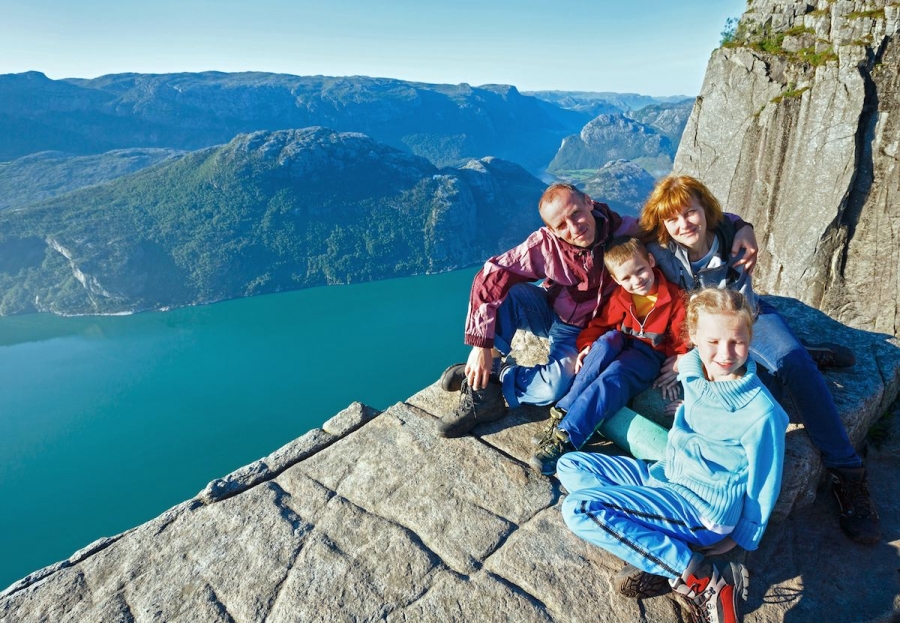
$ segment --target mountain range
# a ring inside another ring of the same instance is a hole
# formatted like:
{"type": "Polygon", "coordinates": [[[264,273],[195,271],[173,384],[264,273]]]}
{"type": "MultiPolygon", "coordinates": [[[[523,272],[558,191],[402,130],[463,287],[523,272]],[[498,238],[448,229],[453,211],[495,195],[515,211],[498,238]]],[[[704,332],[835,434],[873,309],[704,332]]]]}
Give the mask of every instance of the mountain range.
{"type": "Polygon", "coordinates": [[[0,77],[0,314],[46,311],[64,314],[115,313],[164,308],[312,286],[441,271],[471,265],[513,245],[540,225],[535,207],[549,170],[625,213],[637,212],[653,176],[666,173],[692,102],[627,94],[560,92],[522,94],[509,85],[437,85],[367,77],[294,76],[268,73],[119,74],[90,79],[51,80],[37,71],[0,77]]]}
{"type": "Polygon", "coordinates": [[[264,73],[119,74],[90,79],[52,80],[37,72],[0,76],[0,137],[0,160],[11,160],[37,151],[54,150],[81,155],[138,147],[155,147],[190,150],[226,143],[239,133],[319,126],[364,133],[380,142],[427,158],[440,167],[468,158],[491,155],[516,162],[536,173],[551,160],[563,137],[578,131],[592,117],[587,113],[566,109],[536,98],[524,96],[508,85],[437,85],[367,77],[294,76],[264,73]]]}
{"type": "Polygon", "coordinates": [[[115,313],[164,308],[306,287],[443,271],[470,265],[516,243],[540,225],[536,205],[544,185],[518,165],[491,156],[445,169],[360,134],[317,128],[241,134],[224,145],[165,159],[139,172],[25,207],[0,211],[0,314],[45,311],[68,314],[115,313]]]}

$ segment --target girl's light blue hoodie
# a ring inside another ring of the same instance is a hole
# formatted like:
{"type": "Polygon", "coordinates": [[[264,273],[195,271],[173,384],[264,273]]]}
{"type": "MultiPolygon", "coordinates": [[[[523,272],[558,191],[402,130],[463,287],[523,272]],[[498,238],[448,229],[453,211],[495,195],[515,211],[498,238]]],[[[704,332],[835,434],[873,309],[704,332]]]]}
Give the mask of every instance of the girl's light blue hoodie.
{"type": "Polygon", "coordinates": [[[738,380],[709,382],[696,349],[682,358],[679,364],[679,378],[684,388],[684,402],[677,412],[667,440],[666,458],[651,466],[649,474],[686,498],[709,524],[730,535],[738,545],[749,551],[757,548],[780,491],[784,451],[784,439],[789,417],[760,381],[753,361],[748,359],[745,374],[738,380]]]}

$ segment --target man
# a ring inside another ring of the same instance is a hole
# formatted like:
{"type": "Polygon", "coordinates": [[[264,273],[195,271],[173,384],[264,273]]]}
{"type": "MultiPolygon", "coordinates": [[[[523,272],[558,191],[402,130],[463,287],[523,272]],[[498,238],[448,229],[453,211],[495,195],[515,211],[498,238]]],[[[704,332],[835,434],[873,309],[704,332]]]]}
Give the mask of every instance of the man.
{"type": "MultiPolygon", "coordinates": [[[[446,438],[464,435],[479,423],[497,420],[505,415],[507,405],[513,409],[521,404],[550,405],[566,394],[572,382],[577,355],[576,338],[615,285],[603,264],[604,245],[617,235],[637,235],[639,231],[635,218],[619,216],[605,204],[596,202],[573,185],[558,183],[550,186],[539,200],[539,212],[545,225],[516,247],[487,261],[473,281],[465,331],[465,343],[472,346],[467,362],[449,367],[441,377],[443,389],[462,392],[457,410],[438,421],[438,433],[446,438]],[[547,364],[529,367],[501,363],[501,358],[509,354],[513,336],[518,328],[550,340],[547,364]]],[[[751,271],[755,263],[757,246],[753,230],[737,218],[738,231],[731,251],[735,254],[743,249],[742,263],[751,271]]]]}

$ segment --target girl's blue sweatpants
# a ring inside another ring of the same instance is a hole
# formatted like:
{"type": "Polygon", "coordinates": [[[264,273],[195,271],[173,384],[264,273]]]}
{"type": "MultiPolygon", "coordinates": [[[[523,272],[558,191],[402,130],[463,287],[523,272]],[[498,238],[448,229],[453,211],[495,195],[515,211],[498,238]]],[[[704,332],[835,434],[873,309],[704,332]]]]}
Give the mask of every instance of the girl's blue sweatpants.
{"type": "Polygon", "coordinates": [[[675,491],[650,478],[648,464],[635,458],[578,452],[562,455],[557,464],[557,476],[569,493],[562,506],[564,521],[576,535],[610,552],[643,571],[673,579],[680,576],[688,566],[695,548],[708,546],[721,540],[726,535],[711,531],[704,526],[697,510],[675,491]]]}

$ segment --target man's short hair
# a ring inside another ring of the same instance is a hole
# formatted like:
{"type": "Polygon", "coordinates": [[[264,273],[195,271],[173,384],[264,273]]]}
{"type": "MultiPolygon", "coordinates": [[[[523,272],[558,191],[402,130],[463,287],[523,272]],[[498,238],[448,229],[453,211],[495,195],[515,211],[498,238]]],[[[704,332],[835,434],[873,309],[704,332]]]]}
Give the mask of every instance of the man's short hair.
{"type": "Polygon", "coordinates": [[[649,262],[649,253],[644,244],[638,238],[627,236],[617,236],[610,241],[607,245],[604,252],[604,264],[611,275],[615,269],[638,256],[642,257],[649,262]]]}
{"type": "Polygon", "coordinates": [[[587,200],[588,196],[574,185],[569,183],[554,183],[547,188],[542,195],[539,201],[539,211],[543,211],[543,207],[547,204],[551,203],[563,195],[573,195],[578,201],[582,203],[587,200]]]}

